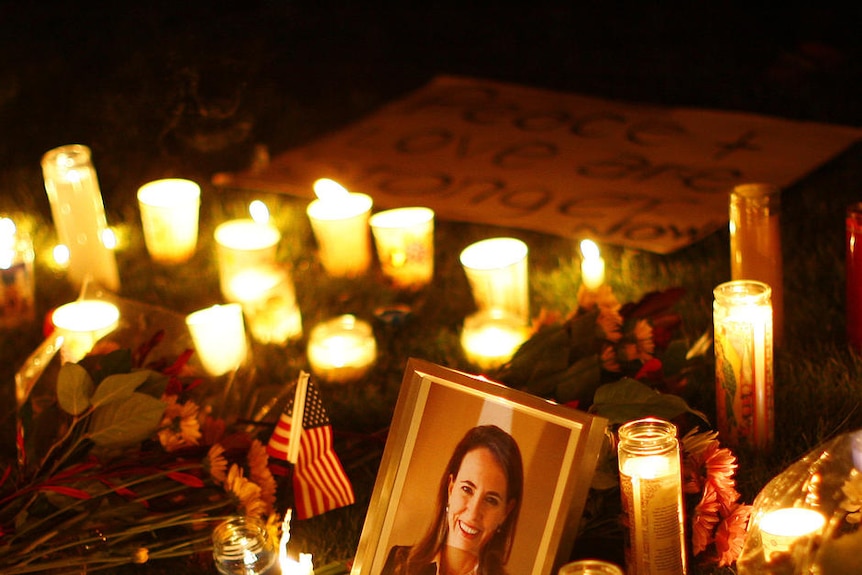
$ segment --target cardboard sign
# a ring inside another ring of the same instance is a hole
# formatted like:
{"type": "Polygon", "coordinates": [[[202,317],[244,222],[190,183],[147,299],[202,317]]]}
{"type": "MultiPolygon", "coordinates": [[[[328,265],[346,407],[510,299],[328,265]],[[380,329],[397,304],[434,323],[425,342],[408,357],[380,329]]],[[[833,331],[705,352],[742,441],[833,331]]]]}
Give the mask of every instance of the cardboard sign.
{"type": "Polygon", "coordinates": [[[333,178],[352,191],[372,195],[376,209],[409,206],[430,206],[441,219],[499,225],[577,238],[590,237],[600,242],[666,254],[685,246],[728,224],[728,192],[738,183],[765,182],[785,188],[850,145],[862,132],[854,128],[786,120],[749,114],[638,105],[467,78],[439,77],[420,89],[336,133],[276,157],[269,165],[255,172],[220,176],[215,183],[313,197],[312,182],[321,177],[333,178]]]}

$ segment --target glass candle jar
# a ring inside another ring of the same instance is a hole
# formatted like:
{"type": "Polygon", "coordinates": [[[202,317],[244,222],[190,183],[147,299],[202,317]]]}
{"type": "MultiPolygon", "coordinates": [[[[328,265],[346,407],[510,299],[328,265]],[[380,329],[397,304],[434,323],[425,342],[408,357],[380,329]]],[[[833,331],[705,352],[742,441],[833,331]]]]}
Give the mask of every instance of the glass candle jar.
{"type": "Polygon", "coordinates": [[[862,352],[862,202],[848,206],[846,214],[846,309],[847,333],[849,344],[858,352],[862,352]]]}
{"type": "Polygon", "coordinates": [[[67,145],[48,151],[43,157],[41,162],[45,187],[50,204],[53,219],[59,239],[69,250],[68,275],[74,285],[81,286],[86,279],[91,279],[106,288],[116,292],[120,287],[119,273],[114,252],[105,242],[108,230],[102,197],[96,173],[92,163],[90,148],[82,145],[67,145]]]}
{"type": "Polygon", "coordinates": [[[270,572],[271,568],[277,564],[278,552],[277,543],[269,537],[262,520],[252,517],[236,517],[227,520],[217,526],[212,533],[214,563],[219,573],[223,575],[262,575],[270,572]]]}
{"type": "Polygon", "coordinates": [[[731,280],[757,280],[765,283],[772,288],[773,330],[776,345],[780,345],[783,332],[783,270],[780,225],[780,188],[766,184],[743,184],[735,187],[730,194],[729,221],[731,260],[731,280]]]}
{"type": "Polygon", "coordinates": [[[671,423],[657,418],[646,418],[628,422],[619,428],[618,458],[623,512],[627,519],[626,563],[628,575],[679,575],[686,572],[686,556],[684,536],[682,486],[680,452],[676,427],[671,423]]]}
{"type": "Polygon", "coordinates": [[[762,451],[768,449],[772,444],[774,432],[773,334],[771,296],[771,287],[762,282],[741,280],[723,283],[714,289],[714,318],[717,427],[728,445],[738,446],[744,444],[762,451]]]}

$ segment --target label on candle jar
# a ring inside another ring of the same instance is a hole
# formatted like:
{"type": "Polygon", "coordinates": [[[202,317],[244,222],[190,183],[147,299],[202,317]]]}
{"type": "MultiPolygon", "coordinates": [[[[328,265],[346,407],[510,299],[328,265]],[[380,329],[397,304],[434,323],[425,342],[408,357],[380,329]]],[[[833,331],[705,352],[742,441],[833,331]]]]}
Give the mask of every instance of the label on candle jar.
{"type": "Polygon", "coordinates": [[[629,575],[678,575],[684,572],[680,543],[682,536],[682,518],[680,514],[680,498],[678,467],[676,475],[670,474],[653,478],[637,477],[637,469],[644,461],[630,460],[620,475],[624,520],[627,524],[626,564],[629,575]]]}
{"type": "Polygon", "coordinates": [[[767,447],[772,443],[773,427],[773,387],[771,330],[768,322],[756,321],[721,321],[716,323],[715,340],[716,370],[718,387],[716,397],[717,424],[722,435],[731,444],[747,444],[761,448],[767,447]]]}

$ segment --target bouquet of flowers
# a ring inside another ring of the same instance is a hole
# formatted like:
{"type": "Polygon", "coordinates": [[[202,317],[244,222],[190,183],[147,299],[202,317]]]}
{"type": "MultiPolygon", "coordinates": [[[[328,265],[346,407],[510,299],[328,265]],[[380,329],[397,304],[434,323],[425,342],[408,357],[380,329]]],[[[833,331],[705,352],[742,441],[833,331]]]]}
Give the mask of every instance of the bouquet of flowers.
{"type": "Polygon", "coordinates": [[[50,402],[32,398],[19,409],[18,461],[0,473],[0,570],[7,575],[47,571],[54,573],[82,573],[167,557],[186,556],[209,550],[212,527],[229,516],[244,515],[266,518],[277,532],[279,522],[274,510],[276,487],[264,445],[245,431],[229,432],[225,421],[199,402],[210,382],[190,365],[191,349],[170,361],[148,359],[165,334],[160,333],[133,352],[111,343],[101,344],[79,363],[64,363],[51,377],[56,379],[56,396],[50,402]]]}
{"type": "MultiPolygon", "coordinates": [[[[597,290],[579,289],[577,309],[566,318],[542,312],[535,323],[533,334],[492,378],[512,387],[600,415],[616,425],[635,419],[652,416],[674,421],[684,433],[681,439],[684,480],[692,554],[699,559],[723,566],[733,563],[740,553],[751,507],[740,503],[734,480],[737,459],[729,449],[721,447],[716,431],[699,431],[700,427],[712,428],[705,414],[689,405],[683,396],[689,382],[698,371],[713,368],[705,358],[712,342],[708,333],[692,344],[677,336],[683,318],[673,309],[684,293],[677,288],[647,294],[640,301],[623,305],[618,302],[610,286],[602,285],[597,290]]],[[[615,532],[622,538],[619,516],[619,481],[615,454],[610,448],[596,471],[585,515],[586,530],[592,529],[615,532]]]]}

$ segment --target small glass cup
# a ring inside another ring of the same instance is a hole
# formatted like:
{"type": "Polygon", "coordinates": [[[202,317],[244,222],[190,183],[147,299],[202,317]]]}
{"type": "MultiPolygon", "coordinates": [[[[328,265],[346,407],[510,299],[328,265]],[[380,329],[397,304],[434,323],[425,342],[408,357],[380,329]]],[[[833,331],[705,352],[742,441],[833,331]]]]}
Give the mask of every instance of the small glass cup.
{"type": "Polygon", "coordinates": [[[234,517],[223,522],[215,528],[212,535],[213,547],[213,558],[218,572],[223,575],[263,575],[277,562],[278,553],[277,544],[268,534],[262,520],[254,517],[234,517]]]}
{"type": "Polygon", "coordinates": [[[621,568],[612,563],[596,559],[585,559],[568,563],[562,566],[557,575],[625,575],[621,568]]]}

